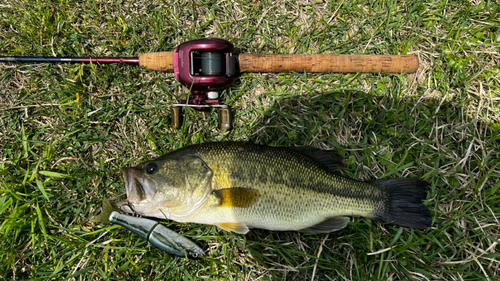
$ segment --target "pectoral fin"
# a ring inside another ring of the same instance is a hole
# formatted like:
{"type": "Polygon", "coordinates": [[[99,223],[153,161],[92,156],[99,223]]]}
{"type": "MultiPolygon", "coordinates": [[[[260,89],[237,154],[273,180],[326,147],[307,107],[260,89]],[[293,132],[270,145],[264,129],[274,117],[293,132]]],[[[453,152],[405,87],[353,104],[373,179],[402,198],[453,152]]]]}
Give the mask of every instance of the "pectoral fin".
{"type": "Polygon", "coordinates": [[[301,232],[316,233],[327,233],[340,230],[341,229],[347,226],[348,222],[350,221],[349,217],[332,217],[334,218],[329,218],[311,227],[300,230],[301,232]]]}
{"type": "Polygon", "coordinates": [[[260,196],[259,191],[251,188],[229,188],[225,189],[215,190],[211,193],[218,199],[218,206],[223,207],[236,207],[245,208],[250,207],[255,204],[255,203],[260,196]]]}
{"type": "Polygon", "coordinates": [[[227,231],[230,231],[235,232],[239,234],[244,234],[248,233],[249,229],[246,224],[240,223],[219,223],[215,225],[227,231]]]}

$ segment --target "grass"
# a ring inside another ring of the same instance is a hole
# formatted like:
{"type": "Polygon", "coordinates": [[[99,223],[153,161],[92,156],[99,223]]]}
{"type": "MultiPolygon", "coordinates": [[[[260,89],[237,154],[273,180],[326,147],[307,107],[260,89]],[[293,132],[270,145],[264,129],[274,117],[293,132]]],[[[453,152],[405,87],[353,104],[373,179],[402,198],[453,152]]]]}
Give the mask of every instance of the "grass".
{"type": "Polygon", "coordinates": [[[218,132],[215,112],[203,114],[187,110],[182,130],[170,129],[169,105],[186,94],[173,75],[120,65],[24,65],[0,64],[0,278],[7,280],[121,280],[125,279],[166,280],[496,280],[500,272],[500,179],[500,50],[500,6],[494,1],[292,1],[127,1],[5,1],[0,6],[0,55],[93,56],[135,56],[141,53],[173,50],[180,42],[203,37],[219,37],[232,41],[241,53],[321,53],[416,54],[422,65],[416,74],[345,74],[333,73],[245,74],[222,95],[235,112],[234,130],[218,132]],[[165,222],[168,227],[190,236],[208,252],[207,258],[191,260],[169,256],[118,226],[91,224],[87,221],[99,211],[103,197],[113,200],[126,198],[119,169],[160,155],[189,144],[222,140],[242,140],[277,146],[311,146],[338,150],[346,159],[345,175],[362,180],[396,177],[419,177],[432,183],[426,203],[433,213],[433,227],[424,231],[379,224],[366,219],[355,219],[343,231],[322,235],[254,230],[244,236],[222,231],[215,227],[165,222]]]}

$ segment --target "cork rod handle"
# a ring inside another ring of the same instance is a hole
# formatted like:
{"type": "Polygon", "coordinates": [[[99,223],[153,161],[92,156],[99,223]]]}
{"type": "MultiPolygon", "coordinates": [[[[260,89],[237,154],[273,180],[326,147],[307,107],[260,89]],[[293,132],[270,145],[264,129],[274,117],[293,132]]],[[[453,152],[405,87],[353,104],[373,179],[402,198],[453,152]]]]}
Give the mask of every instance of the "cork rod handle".
{"type": "Polygon", "coordinates": [[[418,69],[419,63],[417,56],[409,55],[343,55],[321,54],[294,54],[290,55],[278,54],[239,54],[239,60],[240,70],[248,72],[272,72],[276,73],[293,71],[298,72],[331,72],[354,73],[360,72],[367,73],[383,72],[388,73],[413,73],[418,69]]]}
{"type": "Polygon", "coordinates": [[[147,53],[139,55],[139,65],[146,68],[146,69],[162,71],[173,71],[173,52],[156,52],[154,53],[147,53]]]}

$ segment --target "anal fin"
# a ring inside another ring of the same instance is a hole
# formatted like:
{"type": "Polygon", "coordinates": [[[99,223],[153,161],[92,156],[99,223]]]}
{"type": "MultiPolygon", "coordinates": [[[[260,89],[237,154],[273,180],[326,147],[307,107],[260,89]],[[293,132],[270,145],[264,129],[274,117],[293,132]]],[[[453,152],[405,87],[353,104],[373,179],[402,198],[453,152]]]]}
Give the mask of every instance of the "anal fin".
{"type": "Polygon", "coordinates": [[[347,226],[348,222],[350,221],[350,217],[331,217],[333,218],[328,218],[325,220],[317,224],[307,228],[300,230],[301,232],[316,233],[327,233],[340,230],[341,229],[347,226]]]}
{"type": "Polygon", "coordinates": [[[227,223],[222,222],[224,223],[219,223],[215,225],[227,231],[235,232],[239,234],[244,234],[248,233],[249,229],[246,224],[240,223],[232,223],[226,222],[227,223]]]}

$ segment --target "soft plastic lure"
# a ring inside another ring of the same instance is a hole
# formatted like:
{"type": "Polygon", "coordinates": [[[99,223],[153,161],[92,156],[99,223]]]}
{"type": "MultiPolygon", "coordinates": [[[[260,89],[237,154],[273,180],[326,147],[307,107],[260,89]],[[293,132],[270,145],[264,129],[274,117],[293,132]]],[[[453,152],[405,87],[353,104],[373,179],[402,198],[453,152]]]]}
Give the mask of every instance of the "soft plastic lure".
{"type": "Polygon", "coordinates": [[[161,250],[173,255],[182,256],[189,256],[196,257],[205,255],[204,251],[192,241],[181,235],[167,228],[163,225],[156,221],[144,218],[136,217],[123,214],[113,210],[109,217],[109,221],[114,224],[117,224],[131,231],[152,244],[161,250]]]}

